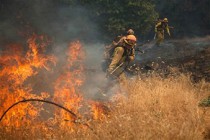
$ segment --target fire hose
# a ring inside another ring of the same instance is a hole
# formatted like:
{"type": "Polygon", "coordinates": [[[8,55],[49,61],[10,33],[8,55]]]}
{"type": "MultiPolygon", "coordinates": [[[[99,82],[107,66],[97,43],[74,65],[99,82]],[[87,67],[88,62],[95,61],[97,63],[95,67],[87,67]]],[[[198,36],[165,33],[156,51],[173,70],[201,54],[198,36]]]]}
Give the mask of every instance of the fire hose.
{"type": "MultiPolygon", "coordinates": [[[[10,106],[2,115],[0,118],[0,122],[1,122],[3,118],[10,109],[17,105],[21,103],[29,102],[33,101],[42,102],[54,105],[66,111],[70,114],[71,114],[72,117],[73,115],[74,121],[72,122],[77,123],[79,123],[76,119],[77,119],[77,115],[70,110],[54,102],[40,99],[26,99],[19,101],[10,106]]],[[[86,126],[92,130],[94,130],[86,123],[81,123],[82,124],[86,126]]]]}

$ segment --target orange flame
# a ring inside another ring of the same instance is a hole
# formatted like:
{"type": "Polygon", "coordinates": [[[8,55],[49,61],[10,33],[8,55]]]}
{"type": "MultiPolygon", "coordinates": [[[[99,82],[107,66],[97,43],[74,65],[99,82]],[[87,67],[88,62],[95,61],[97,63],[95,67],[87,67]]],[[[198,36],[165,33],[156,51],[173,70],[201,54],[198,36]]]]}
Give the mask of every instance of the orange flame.
{"type": "MultiPolygon", "coordinates": [[[[55,86],[54,100],[57,102],[62,103],[65,107],[69,109],[78,115],[79,115],[78,109],[79,110],[80,108],[82,99],[81,92],[79,89],[80,87],[83,83],[85,79],[83,62],[84,58],[84,53],[82,50],[82,46],[79,41],[75,41],[77,42],[74,42],[69,45],[67,53],[66,52],[67,57],[67,61],[68,63],[62,68],[66,71],[57,79],[55,86]]],[[[61,111],[59,112],[55,115],[59,118],[64,118],[68,120],[72,120],[73,121],[71,117],[67,112],[61,111]]],[[[61,123],[62,126],[69,124],[71,124],[63,122],[65,123],[61,123]]]]}
{"type": "MultiPolygon", "coordinates": [[[[58,62],[56,57],[52,55],[48,55],[44,54],[46,48],[49,42],[44,42],[45,38],[44,36],[38,36],[34,35],[28,39],[28,44],[27,51],[24,51],[24,49],[21,45],[17,44],[13,44],[7,47],[9,48],[0,55],[0,60],[1,64],[0,69],[0,94],[1,92],[0,101],[0,115],[3,114],[6,109],[15,103],[19,101],[24,99],[35,98],[42,99],[49,98],[53,98],[53,101],[67,108],[76,114],[78,118],[81,118],[80,110],[83,104],[84,100],[82,96],[81,86],[83,85],[85,80],[84,67],[85,52],[84,51],[81,43],[77,41],[70,43],[66,52],[67,63],[61,68],[59,68],[61,75],[59,75],[55,81],[51,81],[54,85],[52,93],[42,92],[38,95],[33,93],[33,88],[28,84],[26,85],[25,83],[27,79],[38,74],[40,70],[45,70],[50,71],[52,67],[50,66],[56,66],[57,61],[58,62]]],[[[33,122],[39,122],[38,118],[40,113],[43,109],[43,104],[37,103],[30,103],[28,102],[14,107],[11,111],[7,113],[2,122],[4,126],[14,127],[19,128],[26,125],[29,126],[33,124],[33,122]]],[[[61,109],[56,108],[51,112],[54,114],[54,118],[52,117],[45,122],[53,125],[57,124],[61,129],[72,130],[72,126],[74,126],[75,118],[73,117],[67,112],[61,109]],[[64,119],[69,121],[63,121],[64,119]]],[[[96,120],[103,120],[106,114],[106,110],[103,105],[99,102],[90,102],[93,118],[96,120]]],[[[43,126],[43,123],[36,123],[36,128],[48,130],[47,127],[43,126]]]]}
{"type": "MultiPolygon", "coordinates": [[[[4,51],[0,57],[1,64],[2,66],[0,70],[0,94],[1,92],[0,100],[0,104],[1,108],[0,113],[1,114],[10,106],[16,102],[21,100],[24,98],[42,98],[42,96],[38,96],[30,93],[32,90],[30,86],[26,87],[24,85],[25,80],[32,76],[37,74],[37,70],[44,68],[49,70],[46,64],[50,62],[55,63],[55,58],[51,56],[47,56],[38,52],[38,50],[43,50],[46,46],[42,42],[42,40],[39,40],[41,44],[35,43],[37,41],[36,36],[32,36],[28,41],[29,46],[28,47],[28,51],[25,53],[22,46],[15,44],[8,46],[9,49],[6,51],[4,51]]],[[[8,126],[13,125],[16,127],[20,127],[21,123],[30,122],[32,118],[34,118],[38,115],[39,109],[35,108],[32,104],[28,103],[27,104],[23,104],[17,107],[14,107],[11,112],[8,113],[4,119],[3,123],[8,126]],[[21,118],[26,115],[28,117],[21,118]]]]}
{"type": "Polygon", "coordinates": [[[92,100],[91,105],[92,103],[92,109],[93,119],[96,120],[102,120],[106,119],[106,115],[107,116],[109,112],[109,108],[102,103],[100,102],[93,102],[92,100]]]}

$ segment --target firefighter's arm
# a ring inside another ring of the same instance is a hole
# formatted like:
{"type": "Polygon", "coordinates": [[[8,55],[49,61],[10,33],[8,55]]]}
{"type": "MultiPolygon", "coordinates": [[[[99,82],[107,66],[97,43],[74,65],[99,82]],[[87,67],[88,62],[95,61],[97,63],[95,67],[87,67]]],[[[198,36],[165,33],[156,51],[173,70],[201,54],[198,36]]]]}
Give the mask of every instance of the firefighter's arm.
{"type": "Polygon", "coordinates": [[[116,47],[114,51],[113,57],[110,66],[109,64],[108,72],[110,72],[117,66],[121,59],[124,52],[124,48],[120,47],[116,47]]]}
{"type": "Polygon", "coordinates": [[[158,25],[159,27],[161,24],[161,22],[158,22],[155,26],[155,32],[157,32],[158,25]]]}

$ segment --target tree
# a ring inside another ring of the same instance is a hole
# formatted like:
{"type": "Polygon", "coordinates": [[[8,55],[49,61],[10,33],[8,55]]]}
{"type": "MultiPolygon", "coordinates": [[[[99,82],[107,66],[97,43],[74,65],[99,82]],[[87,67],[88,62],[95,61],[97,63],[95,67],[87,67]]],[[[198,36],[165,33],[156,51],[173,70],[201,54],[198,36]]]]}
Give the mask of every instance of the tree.
{"type": "Polygon", "coordinates": [[[135,33],[141,37],[148,33],[151,29],[158,15],[154,10],[155,6],[154,4],[147,0],[114,0],[116,1],[110,0],[80,0],[76,1],[70,0],[60,0],[66,3],[70,3],[70,5],[81,5],[90,10],[91,15],[90,18],[100,27],[100,31],[103,35],[103,39],[105,40],[109,40],[116,36],[117,35],[124,33],[127,29],[131,28],[135,30],[135,33]]]}
{"type": "Polygon", "coordinates": [[[201,36],[210,34],[210,9],[209,11],[210,1],[208,0],[202,0],[198,2],[197,0],[170,0],[172,1],[164,0],[157,0],[153,2],[156,4],[156,9],[159,13],[160,17],[168,17],[170,24],[171,24],[176,27],[175,28],[174,33],[176,37],[180,37],[187,36],[191,37],[196,36],[201,36]]]}

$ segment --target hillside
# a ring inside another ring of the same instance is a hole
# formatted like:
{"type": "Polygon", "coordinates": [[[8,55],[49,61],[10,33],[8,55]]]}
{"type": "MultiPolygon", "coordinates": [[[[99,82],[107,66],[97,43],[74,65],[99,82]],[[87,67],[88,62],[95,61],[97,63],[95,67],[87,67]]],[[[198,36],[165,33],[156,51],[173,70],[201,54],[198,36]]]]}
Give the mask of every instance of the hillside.
{"type": "Polygon", "coordinates": [[[19,46],[13,45],[10,47],[13,51],[9,49],[2,52],[0,59],[2,64],[0,69],[1,87],[0,91],[1,95],[0,99],[1,103],[0,118],[0,139],[4,140],[23,139],[51,139],[55,140],[84,139],[90,140],[95,139],[105,140],[110,139],[162,139],[166,140],[171,139],[187,139],[206,140],[210,138],[210,108],[199,106],[200,101],[209,97],[210,85],[208,81],[209,69],[209,38],[197,41],[195,39],[183,42],[182,40],[177,41],[173,40],[167,41],[159,48],[152,46],[152,44],[144,44],[145,54],[137,54],[137,59],[129,71],[138,76],[132,76],[127,81],[129,86],[127,92],[122,92],[118,84],[114,84],[114,88],[109,87],[110,94],[103,95],[104,100],[97,100],[94,96],[103,96],[97,92],[97,84],[101,84],[103,75],[97,75],[96,72],[87,73],[83,65],[85,57],[83,47],[79,41],[71,43],[65,51],[65,57],[60,57],[54,54],[46,54],[42,51],[44,44],[36,44],[34,38],[31,38],[27,52],[19,46]],[[85,77],[86,75],[93,77],[95,81],[91,81],[85,77]],[[34,98],[39,102],[29,102],[25,103],[26,100],[35,101],[34,98]],[[84,91],[83,83],[87,86],[84,91]],[[206,81],[200,80],[205,77],[206,81]],[[43,103],[39,100],[46,101],[43,103]],[[7,112],[8,108],[12,109],[7,112]],[[51,100],[51,104],[45,104],[50,102],[51,100]]]}
{"type": "Polygon", "coordinates": [[[210,81],[210,38],[209,36],[205,38],[186,39],[180,40],[166,40],[160,47],[154,46],[154,42],[143,44],[145,45],[140,48],[145,51],[144,52],[143,54],[137,54],[137,59],[134,63],[134,66],[130,68],[132,72],[137,73],[136,71],[140,70],[144,73],[150,71],[163,72],[166,74],[171,73],[169,72],[174,72],[174,70],[187,73],[191,73],[192,75],[192,80],[194,81],[198,81],[202,79],[202,78],[206,80],[206,81],[210,81]]]}

